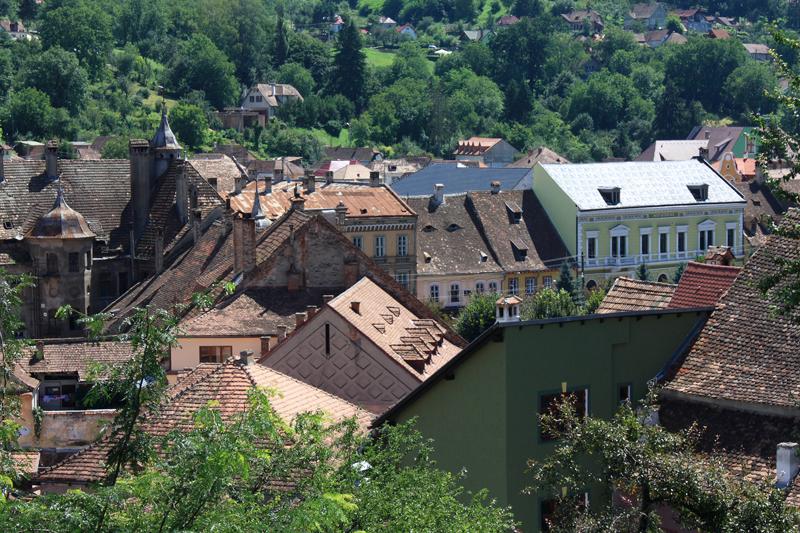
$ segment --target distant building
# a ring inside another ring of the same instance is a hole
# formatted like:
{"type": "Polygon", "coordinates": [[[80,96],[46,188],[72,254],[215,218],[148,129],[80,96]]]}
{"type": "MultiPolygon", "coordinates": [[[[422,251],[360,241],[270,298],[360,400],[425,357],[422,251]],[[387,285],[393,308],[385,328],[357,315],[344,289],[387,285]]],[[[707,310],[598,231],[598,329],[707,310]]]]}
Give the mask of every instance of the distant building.
{"type": "Polygon", "coordinates": [[[588,10],[575,10],[561,15],[562,18],[568,25],[573,32],[581,32],[588,28],[591,33],[603,33],[604,26],[601,15],[595,11],[590,9],[588,10]]]}
{"type": "Polygon", "coordinates": [[[457,161],[477,161],[484,164],[488,167],[503,167],[513,162],[518,150],[503,139],[497,138],[472,137],[468,139],[459,141],[457,146],[453,153],[454,156],[457,161]]]}
{"type": "Polygon", "coordinates": [[[502,15],[496,22],[496,27],[508,27],[518,23],[520,19],[514,15],[502,15]]]}
{"type": "Polygon", "coordinates": [[[666,21],[667,13],[663,4],[655,2],[649,3],[638,3],[632,5],[630,11],[626,14],[624,24],[625,29],[631,29],[638,25],[642,26],[649,31],[666,27],[666,21]]]}
{"type": "Polygon", "coordinates": [[[742,44],[750,56],[750,57],[758,61],[771,61],[772,57],[770,54],[770,50],[768,46],[763,44],[747,43],[742,44]]]}
{"type": "Polygon", "coordinates": [[[492,30],[484,29],[477,29],[473,30],[462,30],[459,36],[460,41],[465,43],[468,42],[487,42],[493,34],[492,30]]]}
{"type": "Polygon", "coordinates": [[[28,31],[21,20],[14,21],[7,19],[0,19],[0,34],[5,33],[13,40],[23,40],[30,41],[39,37],[36,33],[28,31]]]}
{"type": "Polygon", "coordinates": [[[465,166],[471,162],[450,162],[434,162],[417,172],[406,176],[393,182],[391,186],[396,193],[404,198],[419,196],[429,197],[434,191],[437,184],[441,184],[446,194],[461,194],[471,191],[489,191],[495,189],[504,191],[513,190],[523,190],[531,187],[532,168],[486,168],[471,166],[465,166]]]}
{"type": "Polygon", "coordinates": [[[417,38],[417,33],[413,27],[409,24],[404,24],[394,28],[397,33],[406,38],[414,40],[417,38]]]}
{"type": "Polygon", "coordinates": [[[247,90],[244,95],[239,108],[228,108],[216,114],[222,122],[224,128],[229,128],[241,131],[248,127],[258,126],[263,127],[275,116],[279,107],[294,101],[302,101],[303,97],[296,88],[289,84],[261,83],[255,85],[247,90]]]}
{"type": "Polygon", "coordinates": [[[731,36],[729,32],[723,29],[713,28],[706,33],[706,37],[713,39],[722,40],[727,40],[731,38],[731,36]]]}
{"type": "Polygon", "coordinates": [[[711,162],[720,160],[726,152],[731,152],[735,158],[754,157],[758,152],[757,131],[754,127],[720,126],[697,126],[692,129],[686,140],[707,141],[706,150],[700,155],[705,159],[711,162]]]}
{"type": "Polygon", "coordinates": [[[737,258],[743,255],[743,221],[745,200],[738,190],[703,161],[691,160],[672,162],[637,162],[572,165],[538,165],[534,170],[533,189],[568,248],[584,272],[588,289],[620,275],[631,276],[639,264],[646,264],[652,276],[660,282],[671,279],[678,264],[703,255],[711,245],[729,245],[737,258]]]}
{"type": "Polygon", "coordinates": [[[702,8],[694,7],[696,8],[682,9],[677,10],[673,13],[681,20],[681,22],[687,30],[699,33],[707,33],[713,25],[707,20],[705,10],[702,8]]]}
{"type": "Polygon", "coordinates": [[[533,150],[529,151],[526,155],[507,165],[505,168],[531,168],[535,167],[537,163],[548,164],[552,164],[556,163],[561,164],[568,164],[571,162],[564,157],[544,146],[541,146],[533,150]]]}

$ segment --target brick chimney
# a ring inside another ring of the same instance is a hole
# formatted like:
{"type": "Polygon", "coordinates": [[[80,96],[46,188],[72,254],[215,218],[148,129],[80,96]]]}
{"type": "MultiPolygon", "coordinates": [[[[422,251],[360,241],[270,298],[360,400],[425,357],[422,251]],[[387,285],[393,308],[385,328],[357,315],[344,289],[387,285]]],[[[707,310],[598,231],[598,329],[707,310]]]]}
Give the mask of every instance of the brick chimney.
{"type": "Polygon", "coordinates": [[[186,224],[188,220],[188,181],[186,173],[186,167],[188,164],[185,160],[181,166],[181,170],[177,175],[175,179],[175,206],[179,221],[182,224],[186,224]]]}
{"type": "Polygon", "coordinates": [[[434,193],[432,199],[434,204],[439,205],[444,204],[444,185],[440,183],[434,184],[434,193]]]}
{"type": "Polygon", "coordinates": [[[793,442],[784,442],[778,444],[777,449],[776,465],[777,471],[777,479],[776,484],[778,488],[785,488],[789,486],[800,470],[800,461],[798,457],[798,444],[793,442]]]}
{"type": "Polygon", "coordinates": [[[492,181],[490,185],[491,189],[491,194],[496,194],[500,193],[501,185],[500,181],[495,180],[493,181],[492,181]]]}
{"type": "Polygon", "coordinates": [[[192,233],[193,243],[197,243],[201,236],[201,227],[202,213],[200,209],[192,209],[192,233]]]}
{"type": "Polygon", "coordinates": [[[252,350],[240,351],[239,362],[242,366],[247,366],[255,364],[255,358],[252,350]]]}
{"type": "Polygon", "coordinates": [[[377,187],[381,185],[380,175],[380,171],[370,171],[369,176],[369,183],[371,187],[377,187]]]}
{"type": "Polygon", "coordinates": [[[54,180],[58,179],[58,143],[54,140],[48,140],[45,146],[46,176],[50,180],[54,180]]]}
{"type": "Polygon", "coordinates": [[[129,151],[131,194],[131,202],[133,209],[133,231],[136,238],[142,233],[146,225],[150,206],[151,179],[152,165],[149,141],[138,139],[131,139],[129,143],[129,151]]]}
{"type": "Polygon", "coordinates": [[[309,319],[313,317],[318,311],[318,307],[314,305],[307,305],[306,308],[306,312],[307,316],[309,319]]]}
{"type": "Polygon", "coordinates": [[[261,355],[262,357],[267,354],[268,354],[271,348],[271,340],[272,336],[270,335],[260,336],[261,355]]]}
{"type": "Polygon", "coordinates": [[[156,237],[154,245],[154,268],[156,274],[160,273],[163,269],[163,232],[161,228],[157,228],[156,237]]]}
{"type": "Polygon", "coordinates": [[[334,179],[334,172],[330,170],[325,171],[325,184],[329,184],[333,183],[334,179]]]}
{"type": "Polygon", "coordinates": [[[306,170],[303,181],[303,185],[306,190],[307,195],[315,191],[315,184],[316,186],[314,172],[311,170],[306,170]]]}
{"type": "Polygon", "coordinates": [[[249,214],[242,214],[244,215],[234,216],[233,223],[234,255],[234,275],[241,273],[247,275],[255,266],[255,222],[249,214]]]}
{"type": "Polygon", "coordinates": [[[308,318],[307,313],[303,312],[299,312],[295,313],[295,328],[298,328],[304,324],[308,318]]]}
{"type": "Polygon", "coordinates": [[[334,295],[333,295],[327,294],[329,295],[323,295],[323,302],[324,304],[328,304],[334,297],[334,295]]]}
{"type": "Polygon", "coordinates": [[[285,339],[287,335],[288,326],[284,325],[285,324],[281,324],[276,326],[277,334],[277,338],[278,342],[279,342],[285,339]]]}

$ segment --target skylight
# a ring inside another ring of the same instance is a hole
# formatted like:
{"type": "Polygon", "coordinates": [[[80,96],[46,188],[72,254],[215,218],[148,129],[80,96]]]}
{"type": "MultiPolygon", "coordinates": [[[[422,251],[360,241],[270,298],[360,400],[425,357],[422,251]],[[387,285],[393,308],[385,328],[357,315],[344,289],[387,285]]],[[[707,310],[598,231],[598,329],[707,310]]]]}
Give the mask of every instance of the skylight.
{"type": "Polygon", "coordinates": [[[696,185],[686,185],[696,201],[706,201],[708,198],[708,184],[700,184],[696,185]]]}
{"type": "Polygon", "coordinates": [[[603,188],[599,188],[598,191],[607,205],[618,205],[620,202],[620,187],[605,187],[603,188]]]}

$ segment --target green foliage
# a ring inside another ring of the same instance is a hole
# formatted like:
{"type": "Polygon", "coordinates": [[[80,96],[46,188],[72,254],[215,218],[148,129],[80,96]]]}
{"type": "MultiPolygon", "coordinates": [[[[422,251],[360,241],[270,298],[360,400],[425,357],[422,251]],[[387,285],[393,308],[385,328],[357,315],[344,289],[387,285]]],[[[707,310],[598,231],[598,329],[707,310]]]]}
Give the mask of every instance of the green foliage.
{"type": "Polygon", "coordinates": [[[273,58],[274,60],[274,64],[278,67],[282,66],[287,60],[289,56],[289,44],[283,14],[279,12],[279,14],[276,26],[273,58]]]}
{"type": "Polygon", "coordinates": [[[454,327],[455,331],[461,336],[468,341],[472,341],[495,322],[497,294],[472,294],[468,303],[459,312],[455,320],[454,327]]]}
{"type": "Polygon", "coordinates": [[[589,291],[584,308],[585,314],[589,315],[595,313],[601,304],[606,295],[606,291],[600,288],[589,291]]]}
{"type": "Polygon", "coordinates": [[[47,49],[56,46],[74,53],[86,68],[94,80],[99,78],[109,58],[113,42],[112,29],[112,20],[107,11],[91,0],[67,0],[46,5],[47,8],[39,19],[39,31],[43,44],[47,49]]]}
{"type": "Polygon", "coordinates": [[[3,131],[12,138],[24,137],[29,135],[35,138],[45,138],[51,136],[56,130],[56,115],[47,95],[35,88],[27,88],[11,92],[8,96],[5,104],[0,112],[0,117],[3,131]]]}
{"type": "Polygon", "coordinates": [[[573,300],[573,295],[565,290],[545,288],[537,292],[531,297],[525,300],[521,306],[520,315],[522,320],[534,320],[565,317],[571,316],[579,314],[579,310],[573,300]]]}
{"type": "Polygon", "coordinates": [[[685,31],[680,19],[677,15],[671,14],[667,16],[666,25],[667,30],[681,34],[685,31]]]}
{"type": "Polygon", "coordinates": [[[337,48],[333,64],[333,76],[330,82],[330,93],[335,94],[341,94],[350,100],[359,111],[364,107],[366,94],[365,90],[367,73],[364,53],[362,49],[362,43],[360,35],[354,22],[351,18],[339,33],[337,40],[337,48]]]}
{"type": "Polygon", "coordinates": [[[37,439],[40,438],[43,419],[44,419],[44,411],[41,406],[37,405],[32,411],[32,415],[34,423],[34,433],[37,439]]]}
{"type": "Polygon", "coordinates": [[[20,81],[23,85],[37,89],[48,95],[53,106],[67,108],[71,113],[76,113],[84,106],[88,85],[88,76],[86,72],[80,65],[78,59],[74,53],[66,51],[58,46],[54,46],[40,54],[34,56],[27,61],[20,75],[20,81]]]}
{"type": "Polygon", "coordinates": [[[111,138],[106,142],[101,151],[101,157],[104,159],[127,159],[129,155],[129,139],[125,137],[116,136],[111,138]]]}
{"type": "Polygon", "coordinates": [[[677,267],[672,280],[674,284],[678,284],[684,272],[686,267],[686,263],[680,263],[677,267]]]}
{"type": "Polygon", "coordinates": [[[179,95],[187,95],[191,90],[202,91],[211,105],[219,109],[237,103],[239,86],[234,75],[234,66],[225,55],[214,44],[209,38],[199,33],[179,45],[178,50],[171,61],[166,76],[168,89],[173,93],[179,95]]]}
{"type": "Polygon", "coordinates": [[[777,111],[778,103],[773,97],[773,93],[778,89],[778,81],[772,71],[771,67],[764,63],[750,62],[734,70],[727,78],[723,87],[724,94],[727,99],[728,112],[734,117],[743,123],[748,122],[754,113],[768,115],[777,111]]]}
{"type": "Polygon", "coordinates": [[[576,290],[576,287],[574,282],[572,269],[567,261],[563,261],[561,265],[559,274],[559,278],[556,282],[556,290],[563,290],[570,294],[575,294],[576,290]]]}
{"type": "Polygon", "coordinates": [[[196,105],[183,102],[181,102],[170,110],[170,124],[179,142],[184,143],[192,150],[198,150],[206,141],[208,129],[208,122],[204,110],[196,105]]]}
{"type": "MultiPolygon", "coordinates": [[[[659,531],[654,511],[660,505],[676,510],[675,517],[683,528],[702,531],[790,531],[800,527],[800,513],[786,502],[786,493],[768,484],[755,484],[735,478],[713,454],[702,457],[695,454],[692,445],[696,438],[696,429],[680,434],[669,433],[660,426],[645,423],[641,412],[637,413],[627,402],[622,405],[611,421],[579,416],[574,406],[575,398],[568,395],[555,410],[541,416],[543,429],[558,437],[553,454],[540,461],[529,460],[534,489],[542,493],[558,494],[560,503],[554,530],[559,531],[659,531]],[[577,509],[566,495],[579,493],[599,478],[615,489],[632,496],[633,507],[594,506],[589,510],[577,509]],[[583,458],[592,455],[591,467],[583,458]]],[[[646,413],[655,408],[652,400],[642,408],[646,413]]]]}
{"type": "Polygon", "coordinates": [[[650,274],[646,264],[642,262],[637,269],[635,274],[637,279],[641,281],[649,281],[650,277],[650,274]]]}
{"type": "Polygon", "coordinates": [[[309,70],[298,63],[291,62],[282,64],[277,73],[277,82],[289,84],[296,88],[304,98],[308,98],[309,96],[313,95],[316,84],[314,78],[309,70]]]}

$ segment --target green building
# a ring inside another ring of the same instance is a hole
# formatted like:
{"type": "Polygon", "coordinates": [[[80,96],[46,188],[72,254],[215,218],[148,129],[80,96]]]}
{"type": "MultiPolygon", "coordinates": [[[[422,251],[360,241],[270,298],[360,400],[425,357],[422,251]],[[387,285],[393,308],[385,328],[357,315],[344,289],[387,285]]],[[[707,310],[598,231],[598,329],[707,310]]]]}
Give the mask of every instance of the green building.
{"type": "Polygon", "coordinates": [[[729,246],[737,258],[743,256],[743,220],[746,201],[740,192],[702,159],[680,161],[604,163],[569,165],[538,164],[534,169],[533,189],[563,241],[583,271],[588,289],[622,275],[631,276],[639,264],[646,264],[654,280],[665,281],[671,278],[678,264],[704,255],[709,246],[729,246]]]}
{"type": "MultiPolygon", "coordinates": [[[[498,322],[377,421],[401,422],[417,416],[417,426],[424,436],[433,439],[439,466],[454,472],[467,468],[465,484],[469,490],[488,489],[501,505],[511,505],[525,532],[538,531],[553,495],[521,493],[531,480],[525,472],[527,459],[540,459],[552,452],[555,444],[540,432],[538,415],[564,391],[577,394],[582,411],[597,417],[611,417],[622,400],[637,402],[646,394],[648,382],[663,370],[673,358],[682,353],[691,338],[699,332],[711,308],[688,310],[663,310],[522,322],[513,318],[515,313],[504,313],[498,322]]],[[[584,496],[590,504],[607,501],[608,491],[605,486],[588,487],[584,496]]]]}

